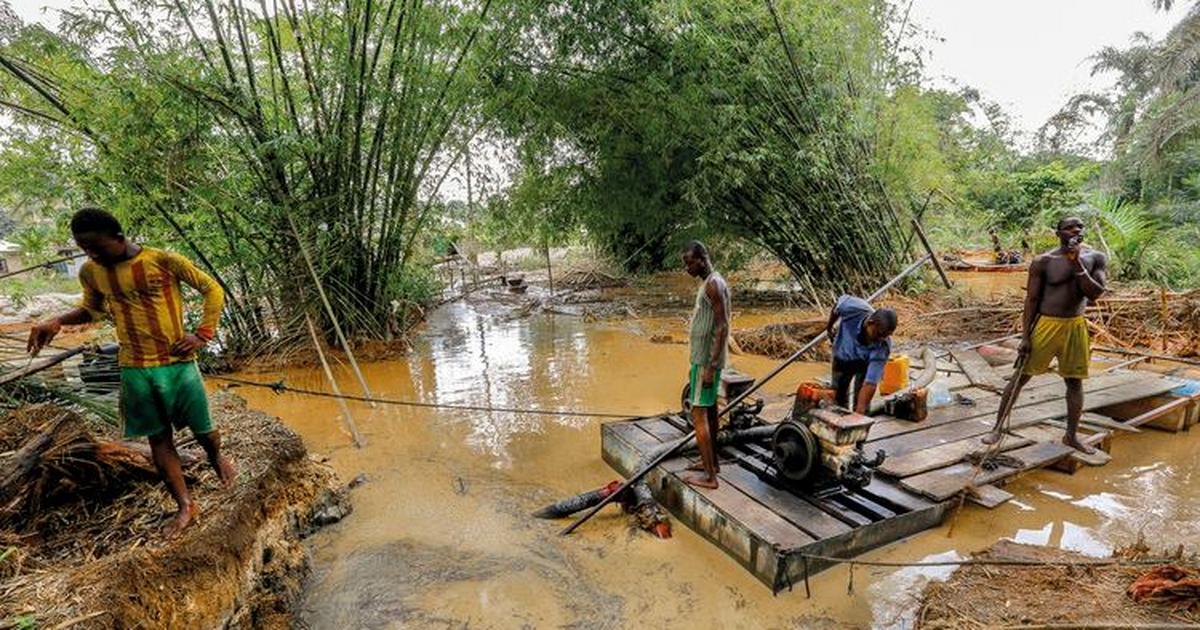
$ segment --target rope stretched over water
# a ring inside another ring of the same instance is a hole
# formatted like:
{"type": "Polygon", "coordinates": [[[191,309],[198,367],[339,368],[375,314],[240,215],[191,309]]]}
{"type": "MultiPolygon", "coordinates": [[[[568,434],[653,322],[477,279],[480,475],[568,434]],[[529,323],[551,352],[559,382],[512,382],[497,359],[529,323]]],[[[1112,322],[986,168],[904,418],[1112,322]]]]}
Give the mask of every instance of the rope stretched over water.
{"type": "Polygon", "coordinates": [[[496,412],[537,415],[634,419],[653,417],[635,413],[597,412],[566,410],[505,407],[426,402],[344,394],[340,395],[324,391],[288,386],[282,380],[271,383],[211,374],[205,378],[249,386],[270,389],[277,394],[290,393],[311,396],[390,405],[435,409],[446,409],[463,411],[496,412]]]}

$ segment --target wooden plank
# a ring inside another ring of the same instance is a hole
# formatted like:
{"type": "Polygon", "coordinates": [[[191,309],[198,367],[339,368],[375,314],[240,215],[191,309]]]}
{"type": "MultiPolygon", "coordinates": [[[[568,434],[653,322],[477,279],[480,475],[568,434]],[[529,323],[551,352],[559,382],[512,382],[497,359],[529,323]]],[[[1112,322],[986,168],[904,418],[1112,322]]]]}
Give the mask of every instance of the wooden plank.
{"type": "MultiPolygon", "coordinates": [[[[987,448],[981,441],[981,436],[974,436],[893,457],[886,458],[878,471],[891,477],[902,478],[933,470],[957,463],[971,453],[987,448]]],[[[1006,434],[999,447],[1002,452],[1011,450],[1032,444],[1034,440],[1006,434]]]]}
{"type": "Polygon", "coordinates": [[[887,505],[874,502],[864,495],[848,492],[831,495],[826,501],[836,503],[875,521],[885,520],[897,516],[897,512],[890,509],[887,505]]]}
{"type": "Polygon", "coordinates": [[[900,483],[902,487],[938,501],[945,501],[956,495],[970,484],[977,486],[989,484],[1048,464],[1071,454],[1074,450],[1058,442],[1041,442],[1012,451],[1008,455],[1022,462],[1021,468],[1011,468],[1000,466],[993,470],[978,469],[970,463],[962,463],[903,479],[900,483]]]}
{"type": "Polygon", "coordinates": [[[1111,461],[1111,455],[1102,450],[1098,449],[1090,454],[1078,451],[1071,454],[1069,458],[1088,466],[1101,466],[1105,465],[1111,461]]]}
{"type": "Polygon", "coordinates": [[[1147,411],[1133,418],[1129,419],[1126,423],[1130,426],[1140,426],[1158,418],[1167,413],[1173,412],[1177,408],[1185,408],[1189,406],[1194,406],[1197,399],[1196,397],[1189,397],[1185,398],[1179,398],[1163,405],[1147,411]]]}
{"type": "Polygon", "coordinates": [[[987,484],[981,486],[977,486],[968,494],[968,498],[971,502],[987,508],[992,509],[1014,498],[1014,495],[993,485],[987,484]]]}
{"type": "MultiPolygon", "coordinates": [[[[930,409],[928,418],[924,421],[916,423],[910,421],[890,420],[881,421],[872,426],[868,442],[889,437],[927,430],[941,425],[981,416],[995,416],[999,409],[1000,396],[977,388],[973,388],[960,392],[977,401],[975,405],[967,406],[954,404],[930,409]]],[[[1019,396],[1014,409],[1018,409],[1050,400],[1065,397],[1065,386],[1060,378],[1055,375],[1041,375],[1030,380],[1019,396]],[[1039,381],[1044,376],[1052,379],[1039,381]]],[[[1085,397],[1090,393],[1156,377],[1127,373],[1115,373],[1084,380],[1085,397]]]]}
{"type": "MultiPolygon", "coordinates": [[[[980,435],[989,431],[994,424],[994,418],[984,416],[972,418],[931,428],[921,432],[904,434],[877,441],[869,441],[865,447],[869,452],[882,447],[889,456],[894,457],[939,445],[980,435]]],[[[1084,396],[1084,412],[1119,403],[1160,394],[1170,390],[1173,384],[1165,379],[1153,377],[1123,384],[1084,396]]],[[[1039,423],[1045,420],[1062,416],[1065,410],[1065,401],[1061,398],[1032,405],[1019,407],[1013,410],[1009,423],[1010,430],[1039,423]]]]}
{"type": "MultiPolygon", "coordinates": [[[[1114,418],[1125,420],[1141,417],[1137,426],[1146,426],[1172,432],[1178,432],[1186,427],[1189,414],[1187,403],[1179,403],[1168,408],[1167,405],[1186,399],[1178,396],[1167,394],[1122,403],[1103,408],[1098,411],[1114,418]],[[1147,416],[1152,411],[1154,415],[1147,416]]],[[[1127,423],[1125,426],[1134,426],[1127,423]]]]}
{"type": "MultiPolygon", "coordinates": [[[[1111,430],[1133,433],[1141,433],[1140,429],[1125,424],[1094,412],[1086,412],[1081,415],[1081,428],[1085,428],[1111,430]]],[[[1050,419],[1042,422],[1045,424],[1065,429],[1066,425],[1066,419],[1050,419]]]]}
{"type": "Polygon", "coordinates": [[[639,460],[648,452],[659,446],[661,442],[642,431],[635,426],[635,421],[623,421],[602,424],[602,455],[605,461],[623,476],[627,477],[635,472],[639,460]],[[612,450],[608,448],[609,439],[621,439],[620,446],[627,447],[620,450],[612,450]]]}
{"type": "Polygon", "coordinates": [[[675,441],[682,437],[686,434],[673,424],[665,419],[659,417],[657,418],[648,418],[636,421],[636,425],[652,435],[662,443],[671,442],[675,441]]]}
{"type": "Polygon", "coordinates": [[[870,497],[876,502],[889,504],[899,511],[906,512],[924,510],[935,505],[926,499],[901,488],[893,481],[875,476],[866,487],[855,491],[870,497]]]}
{"type": "MultiPolygon", "coordinates": [[[[688,464],[684,459],[673,459],[651,471],[646,479],[656,499],[680,521],[715,544],[770,587],[779,575],[778,563],[784,550],[802,547],[815,541],[812,537],[727,484],[715,490],[700,489],[687,485],[673,472],[688,464]]],[[[606,423],[602,428],[602,441],[605,460],[619,463],[615,468],[624,475],[628,475],[646,448],[651,448],[655,439],[631,422],[606,423]]]]}
{"type": "Polygon", "coordinates": [[[951,355],[967,375],[973,385],[999,393],[1003,391],[1007,383],[1006,379],[977,352],[973,350],[952,350],[951,355]]]}
{"type": "Polygon", "coordinates": [[[941,372],[935,379],[944,384],[951,391],[958,391],[972,387],[970,381],[965,374],[958,371],[948,374],[941,372]]]}
{"type": "Polygon", "coordinates": [[[805,500],[785,490],[777,488],[765,482],[752,472],[735,464],[728,466],[723,466],[719,476],[721,483],[727,483],[737,488],[773,512],[781,516],[814,538],[819,539],[838,535],[850,530],[850,526],[824,512],[805,500]]]}
{"type": "MultiPolygon", "coordinates": [[[[777,589],[789,582],[798,583],[803,580],[804,564],[795,554],[809,554],[833,557],[850,558],[938,525],[942,522],[951,504],[947,502],[928,503],[923,507],[883,521],[860,527],[839,536],[823,539],[786,556],[780,564],[781,574],[777,582],[777,589]]],[[[834,564],[827,561],[810,560],[808,567],[810,574],[818,572],[834,564]]]]}
{"type": "MultiPolygon", "coordinates": [[[[31,361],[26,365],[12,369],[0,375],[0,385],[6,384],[45,370],[83,352],[86,346],[78,346],[78,347],[64,351],[36,362],[31,361]]],[[[7,367],[14,367],[10,365],[7,367]]]]}

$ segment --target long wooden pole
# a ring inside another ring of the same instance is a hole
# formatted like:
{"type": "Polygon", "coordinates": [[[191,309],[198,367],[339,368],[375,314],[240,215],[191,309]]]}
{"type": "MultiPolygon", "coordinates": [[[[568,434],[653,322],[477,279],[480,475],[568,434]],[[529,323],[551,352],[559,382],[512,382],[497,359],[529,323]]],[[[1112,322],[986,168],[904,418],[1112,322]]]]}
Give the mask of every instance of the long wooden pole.
{"type": "Polygon", "coordinates": [[[31,363],[23,367],[1,374],[0,375],[0,386],[15,381],[46,369],[58,364],[73,356],[79,354],[85,350],[87,346],[83,345],[62,352],[35,364],[31,363]]]}
{"type": "Polygon", "coordinates": [[[335,379],[321,344],[320,338],[310,316],[305,312],[305,321],[313,343],[326,377],[340,406],[345,423],[351,435],[354,445],[360,449],[363,445],[363,441],[357,429],[348,406],[335,379]]]}
{"type": "Polygon", "coordinates": [[[1193,359],[1163,354],[1103,346],[1096,345],[1092,347],[1093,350],[1129,356],[1136,356],[1151,359],[1156,359],[1181,363],[1191,365],[1200,366],[1200,360],[1193,359]]]}
{"type": "Polygon", "coordinates": [[[912,224],[916,233],[924,248],[930,257],[934,267],[947,289],[952,288],[952,284],[941,265],[940,261],[937,257],[925,234],[921,225],[918,220],[913,219],[912,224]]]}
{"type": "MultiPolygon", "coordinates": [[[[672,456],[689,440],[695,435],[694,430],[678,440],[649,463],[623,482],[619,488],[585,513],[578,519],[559,533],[564,536],[568,535],[620,495],[626,489],[639,481],[655,467],[672,456]]],[[[764,385],[814,347],[828,336],[827,331],[822,331],[765,376],[758,380],[749,388],[737,396],[717,412],[718,418],[725,414],[746,398],[764,385]]],[[[910,265],[878,289],[867,298],[868,302],[876,300],[903,279],[926,263],[935,258],[932,254],[928,254],[910,265]]]]}
{"type": "Polygon", "coordinates": [[[0,275],[0,279],[3,279],[40,269],[48,269],[57,263],[68,262],[72,260],[86,256],[87,254],[82,252],[47,261],[39,264],[8,272],[0,275]]]}

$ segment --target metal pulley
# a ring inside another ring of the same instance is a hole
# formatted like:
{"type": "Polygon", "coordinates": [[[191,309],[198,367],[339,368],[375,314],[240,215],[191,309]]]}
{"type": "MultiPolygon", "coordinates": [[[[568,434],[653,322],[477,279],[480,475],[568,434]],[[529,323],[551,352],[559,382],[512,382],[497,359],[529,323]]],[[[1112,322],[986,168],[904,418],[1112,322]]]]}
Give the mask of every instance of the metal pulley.
{"type": "Polygon", "coordinates": [[[772,449],[774,464],[779,476],[792,481],[802,481],[811,474],[820,456],[819,443],[806,425],[788,420],[779,424],[772,437],[772,449]]]}

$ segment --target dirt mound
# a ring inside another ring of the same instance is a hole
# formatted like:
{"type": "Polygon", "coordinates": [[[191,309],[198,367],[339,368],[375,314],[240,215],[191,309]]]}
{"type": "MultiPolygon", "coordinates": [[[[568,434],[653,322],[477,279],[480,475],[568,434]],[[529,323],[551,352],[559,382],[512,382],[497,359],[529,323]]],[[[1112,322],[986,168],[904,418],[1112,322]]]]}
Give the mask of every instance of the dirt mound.
{"type": "MultiPolygon", "coordinates": [[[[825,319],[815,318],[799,322],[771,324],[757,328],[734,331],[733,336],[741,350],[747,353],[765,356],[777,359],[786,359],[814,337],[824,331],[825,319]]],[[[820,344],[809,353],[810,359],[825,359],[829,357],[829,344],[820,344]]]]}
{"type": "Polygon", "coordinates": [[[578,290],[589,289],[624,287],[629,284],[628,279],[611,274],[599,269],[590,269],[576,268],[569,270],[555,280],[559,286],[578,290]]]}
{"type": "MultiPolygon", "coordinates": [[[[1046,567],[963,565],[945,583],[931,583],[924,592],[917,627],[924,630],[1005,627],[1157,627],[1163,624],[1200,623],[1200,614],[1188,612],[1169,602],[1160,600],[1137,602],[1126,593],[1131,585],[1154,567],[1148,566],[1046,567]]],[[[1047,562],[1088,562],[1088,558],[1069,551],[1002,541],[974,557],[981,559],[1047,562]]],[[[1179,557],[1174,564],[1196,573],[1196,560],[1179,557]]],[[[1128,558],[1139,553],[1118,552],[1119,556],[1128,558]]]]}
{"type": "Polygon", "coordinates": [[[246,409],[243,400],[221,392],[210,399],[226,450],[240,471],[234,488],[224,491],[196,448],[181,439],[181,451],[200,518],[175,541],[163,541],[160,528],[174,507],[138,445],[117,442],[115,429],[85,421],[74,413],[46,404],[12,412],[0,427],[0,471],[13,471],[13,458],[39,451],[19,488],[21,501],[0,503],[0,519],[5,519],[0,565],[0,618],[7,627],[54,627],[65,622],[76,628],[181,627],[289,627],[289,606],[299,593],[308,567],[301,541],[316,526],[348,514],[345,491],[337,489],[332,471],[310,459],[299,437],[271,417],[246,409]]]}

